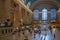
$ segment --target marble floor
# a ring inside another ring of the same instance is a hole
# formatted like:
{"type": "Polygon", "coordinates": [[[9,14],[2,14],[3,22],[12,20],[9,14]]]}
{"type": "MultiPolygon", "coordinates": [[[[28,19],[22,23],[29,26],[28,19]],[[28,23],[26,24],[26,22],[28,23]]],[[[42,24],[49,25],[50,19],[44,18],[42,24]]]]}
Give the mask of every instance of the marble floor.
{"type": "MultiPolygon", "coordinates": [[[[31,33],[26,30],[24,30],[24,34],[21,30],[21,32],[17,32],[14,34],[10,34],[6,36],[0,37],[0,40],[48,40],[47,38],[48,38],[49,37],[49,39],[50,40],[50,39],[53,40],[53,39],[50,38],[53,36],[50,35],[50,37],[48,35],[46,36],[48,37],[44,36],[43,35],[43,39],[41,39],[42,34],[36,33],[36,35],[32,29],[32,33],[31,33]],[[45,37],[46,39],[44,39],[45,37]],[[34,36],[34,34],[35,34],[35,35],[34,36]]],[[[54,40],[58,40],[60,40],[60,31],[58,30],[55,31],[55,36],[54,40]]]]}

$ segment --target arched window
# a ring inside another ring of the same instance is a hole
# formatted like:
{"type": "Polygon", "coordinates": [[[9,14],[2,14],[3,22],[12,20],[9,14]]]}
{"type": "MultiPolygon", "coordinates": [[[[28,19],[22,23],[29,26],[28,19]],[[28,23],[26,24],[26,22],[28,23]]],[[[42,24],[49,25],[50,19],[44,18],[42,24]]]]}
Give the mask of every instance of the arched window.
{"type": "Polygon", "coordinates": [[[39,10],[35,9],[34,12],[34,20],[39,20],[39,10]]]}
{"type": "Polygon", "coordinates": [[[31,4],[31,2],[28,2],[27,7],[29,8],[31,4]]]}
{"type": "Polygon", "coordinates": [[[56,18],[56,9],[51,9],[51,17],[50,15],[51,19],[51,20],[55,20],[56,18]]]}
{"type": "Polygon", "coordinates": [[[48,19],[47,16],[48,11],[45,7],[43,10],[42,8],[42,20],[47,20],[48,19]]]}
{"type": "Polygon", "coordinates": [[[24,3],[26,3],[26,0],[20,0],[24,3]]]}

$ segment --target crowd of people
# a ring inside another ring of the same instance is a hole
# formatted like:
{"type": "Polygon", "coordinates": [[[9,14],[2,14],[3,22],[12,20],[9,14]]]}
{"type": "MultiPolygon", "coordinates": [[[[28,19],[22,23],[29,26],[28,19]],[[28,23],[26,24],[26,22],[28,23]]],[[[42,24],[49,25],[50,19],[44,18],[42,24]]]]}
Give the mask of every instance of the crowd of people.
{"type": "Polygon", "coordinates": [[[34,33],[35,36],[35,38],[34,36],[35,40],[54,40],[55,38],[55,33],[53,33],[53,31],[51,27],[46,28],[45,30],[40,28],[37,30],[35,30],[35,35],[34,33]],[[41,29],[41,30],[40,31],[40,29],[41,29]]]}
{"type": "MultiPolygon", "coordinates": [[[[28,30],[28,31],[32,36],[30,37],[32,37],[34,35],[33,39],[34,37],[34,40],[54,40],[55,38],[55,32],[54,34],[51,27],[46,28],[46,30],[42,30],[41,27],[36,28],[32,28],[28,27],[30,28],[25,27],[21,27],[21,29],[17,29],[19,30],[15,31],[20,33],[22,31],[23,36],[24,34],[26,38],[25,40],[30,40],[28,39],[29,35],[25,35],[25,33],[27,32],[24,30],[28,30]],[[32,34],[34,31],[34,34],[32,35],[32,34]],[[25,31],[25,32],[24,33],[24,31],[25,31]],[[45,33],[44,34],[44,32],[45,32],[45,33]]],[[[19,35],[19,34],[18,33],[18,35],[19,35]]]]}

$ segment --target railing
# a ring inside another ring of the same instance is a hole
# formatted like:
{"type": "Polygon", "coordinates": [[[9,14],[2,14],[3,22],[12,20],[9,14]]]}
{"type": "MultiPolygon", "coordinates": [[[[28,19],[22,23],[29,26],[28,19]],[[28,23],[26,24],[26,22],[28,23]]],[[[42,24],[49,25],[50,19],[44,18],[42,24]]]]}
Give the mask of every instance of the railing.
{"type": "Polygon", "coordinates": [[[13,27],[3,27],[5,28],[0,28],[0,37],[3,36],[5,36],[13,33],[13,27]]]}
{"type": "Polygon", "coordinates": [[[24,40],[23,36],[24,37],[25,36],[21,35],[22,33],[17,31],[17,30],[12,27],[3,27],[5,28],[0,28],[0,40],[24,40]]]}
{"type": "Polygon", "coordinates": [[[14,3],[15,1],[18,5],[19,3],[19,7],[20,6],[30,13],[33,14],[33,12],[29,9],[25,6],[27,5],[25,5],[19,0],[14,0],[14,3]]]}
{"type": "MultiPolygon", "coordinates": [[[[12,27],[3,27],[5,28],[0,28],[0,40],[18,40],[18,32],[12,27]]],[[[19,38],[19,40],[20,40],[20,39],[19,38]]]]}

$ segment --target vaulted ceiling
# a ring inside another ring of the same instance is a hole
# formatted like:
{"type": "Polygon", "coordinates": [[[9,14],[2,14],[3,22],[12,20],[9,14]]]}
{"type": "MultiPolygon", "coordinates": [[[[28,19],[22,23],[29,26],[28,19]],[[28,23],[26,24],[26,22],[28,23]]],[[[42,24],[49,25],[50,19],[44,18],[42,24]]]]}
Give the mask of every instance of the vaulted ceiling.
{"type": "Polygon", "coordinates": [[[29,2],[31,2],[31,4],[35,2],[37,0],[26,0],[26,4],[29,2]]]}
{"type": "Polygon", "coordinates": [[[59,9],[60,6],[59,5],[60,5],[60,0],[26,0],[26,6],[28,2],[31,2],[30,8],[32,11],[33,9],[38,7],[39,10],[39,6],[41,9],[42,7],[46,7],[47,6],[47,9],[49,6],[50,8],[56,8],[56,9],[59,9]],[[42,5],[44,5],[42,6],[42,5]],[[44,6],[45,5],[45,6],[44,6]]]}
{"type": "MultiPolygon", "coordinates": [[[[31,2],[31,4],[35,2],[36,1],[38,0],[26,0],[26,4],[29,2],[31,2]]],[[[53,0],[55,1],[59,3],[60,3],[60,0],[53,0]]]]}
{"type": "Polygon", "coordinates": [[[55,0],[59,3],[60,3],[60,0],[55,0]]]}

